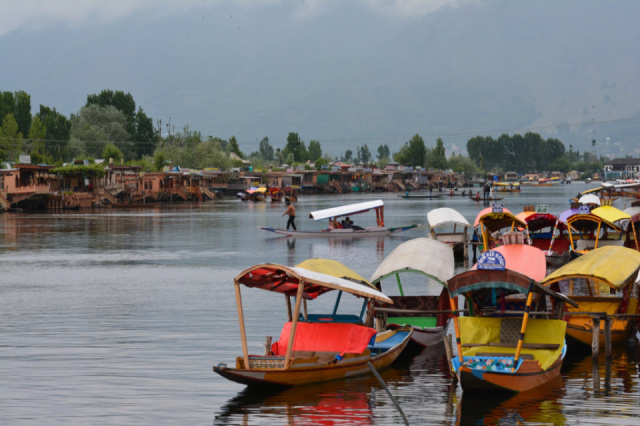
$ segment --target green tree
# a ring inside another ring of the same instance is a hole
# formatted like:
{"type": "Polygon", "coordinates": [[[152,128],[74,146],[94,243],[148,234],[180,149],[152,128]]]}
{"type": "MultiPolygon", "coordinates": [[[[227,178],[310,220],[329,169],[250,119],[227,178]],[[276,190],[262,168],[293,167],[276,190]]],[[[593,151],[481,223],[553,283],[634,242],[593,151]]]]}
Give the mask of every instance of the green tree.
{"type": "Polygon", "coordinates": [[[420,135],[416,134],[396,153],[393,156],[395,161],[403,165],[407,165],[415,167],[419,166],[424,167],[426,163],[427,150],[424,141],[420,135]]]}
{"type": "Polygon", "coordinates": [[[447,168],[446,150],[444,146],[443,142],[441,138],[437,138],[436,142],[436,146],[431,150],[431,154],[427,161],[427,165],[432,168],[436,170],[446,170],[447,168]]]}
{"type": "Polygon", "coordinates": [[[31,109],[31,102],[30,95],[23,91],[19,91],[14,94],[15,98],[14,116],[18,124],[18,130],[24,135],[28,135],[31,125],[32,118],[31,109]]]}
{"type": "Polygon", "coordinates": [[[314,162],[318,159],[322,157],[322,150],[320,142],[316,140],[310,140],[308,149],[309,155],[309,159],[314,162]]]}
{"type": "Polygon", "coordinates": [[[324,158],[318,158],[315,162],[315,169],[318,171],[322,170],[322,166],[327,165],[329,164],[328,160],[324,158]]]}
{"type": "Polygon", "coordinates": [[[283,151],[286,159],[292,154],[295,162],[306,162],[309,158],[309,154],[305,145],[304,141],[299,137],[298,133],[290,132],[287,138],[287,143],[283,151]]]}
{"type": "Polygon", "coordinates": [[[32,144],[31,152],[41,156],[45,155],[45,146],[46,128],[38,116],[37,115],[32,118],[31,126],[28,136],[32,144]]]}
{"type": "Polygon", "coordinates": [[[0,127],[0,159],[12,161],[15,161],[21,150],[23,134],[18,129],[18,124],[13,114],[11,113],[4,116],[2,120],[2,127],[0,127]]]}
{"type": "Polygon", "coordinates": [[[259,145],[259,151],[260,155],[264,160],[268,161],[272,161],[274,158],[274,148],[270,145],[268,137],[264,137],[261,141],[259,145]]]}
{"type": "Polygon", "coordinates": [[[166,163],[167,158],[165,152],[160,150],[157,150],[154,154],[153,159],[153,163],[155,171],[159,172],[163,171],[163,169],[166,163]]]}
{"type": "Polygon", "coordinates": [[[388,145],[384,144],[385,145],[380,145],[377,150],[378,154],[377,156],[378,160],[387,159],[389,159],[391,155],[388,145]]]}
{"type": "Polygon", "coordinates": [[[352,157],[353,153],[351,150],[347,149],[345,152],[344,156],[343,158],[344,162],[348,162],[352,161],[352,157]]]}
{"type": "Polygon", "coordinates": [[[0,120],[2,120],[6,115],[10,114],[14,114],[15,105],[15,101],[14,92],[4,91],[0,93],[0,120]]]}
{"type": "Polygon", "coordinates": [[[473,173],[476,173],[478,169],[474,161],[469,158],[464,156],[461,154],[457,155],[453,154],[448,160],[448,167],[454,171],[459,173],[461,172],[470,177],[473,173]]]}
{"type": "Polygon", "coordinates": [[[369,164],[369,163],[371,159],[371,153],[367,144],[357,148],[358,156],[359,160],[364,164],[369,164]]]}
{"type": "Polygon", "coordinates": [[[121,111],[112,106],[103,107],[98,105],[89,105],[81,108],[78,114],[71,117],[72,124],[70,144],[70,149],[74,156],[85,154],[86,156],[97,158],[102,154],[107,144],[111,142],[119,148],[125,158],[134,158],[133,145],[126,130],[126,119],[121,111]]]}
{"type": "Polygon", "coordinates": [[[112,158],[115,163],[116,163],[120,161],[123,157],[123,153],[122,152],[117,146],[112,143],[107,143],[102,153],[102,158],[111,160],[112,158]]]}
{"type": "Polygon", "coordinates": [[[229,138],[230,151],[234,153],[240,157],[240,158],[244,159],[245,157],[244,153],[240,150],[239,145],[235,136],[233,136],[229,138]]]}

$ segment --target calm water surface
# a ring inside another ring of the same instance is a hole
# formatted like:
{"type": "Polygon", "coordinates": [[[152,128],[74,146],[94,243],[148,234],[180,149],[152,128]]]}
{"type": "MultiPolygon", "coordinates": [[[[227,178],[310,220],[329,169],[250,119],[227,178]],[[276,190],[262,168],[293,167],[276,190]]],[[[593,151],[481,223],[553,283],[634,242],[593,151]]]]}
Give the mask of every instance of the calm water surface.
{"type": "MultiPolygon", "coordinates": [[[[335,258],[369,279],[378,264],[397,245],[409,239],[427,235],[423,227],[393,237],[339,241],[277,237],[256,227],[285,225],[284,206],[227,200],[196,205],[176,205],[141,210],[103,210],[57,214],[0,214],[0,424],[400,424],[402,419],[375,378],[365,377],[279,392],[251,392],[212,373],[212,365],[224,362],[232,365],[241,348],[232,280],[241,270],[256,263],[271,262],[293,265],[311,257],[335,258]]],[[[443,350],[437,349],[402,358],[382,375],[412,424],[640,424],[639,347],[637,339],[615,351],[609,379],[603,358],[600,364],[600,387],[595,389],[590,353],[570,353],[563,366],[562,379],[536,392],[503,400],[467,396],[450,379],[443,350]]],[[[382,197],[386,204],[385,217],[388,226],[426,222],[426,211],[445,205],[460,210],[471,222],[482,206],[463,197],[434,200],[404,200],[387,193],[302,197],[297,204],[299,229],[319,229],[321,225],[307,218],[309,211],[382,197]]],[[[265,335],[278,336],[285,318],[283,298],[254,289],[243,292],[250,350],[261,353],[265,335]]],[[[524,188],[522,194],[506,195],[502,203],[516,214],[526,205],[545,204],[557,215],[568,207],[568,198],[589,186],[576,184],[548,188],[524,188]]],[[[374,218],[365,214],[353,217],[357,225],[373,225],[374,218]]],[[[333,297],[313,303],[331,305],[333,297]]],[[[346,307],[360,308],[355,301],[346,307]]],[[[623,198],[616,206],[625,207],[623,198]]]]}

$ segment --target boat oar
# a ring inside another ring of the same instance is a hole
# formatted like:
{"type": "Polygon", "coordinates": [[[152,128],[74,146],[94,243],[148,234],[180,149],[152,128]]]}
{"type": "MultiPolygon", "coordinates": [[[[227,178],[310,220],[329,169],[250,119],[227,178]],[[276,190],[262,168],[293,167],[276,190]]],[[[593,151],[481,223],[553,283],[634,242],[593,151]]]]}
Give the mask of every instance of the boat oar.
{"type": "Polygon", "coordinates": [[[369,367],[376,378],[385,390],[388,395],[398,410],[402,417],[405,425],[409,425],[408,421],[398,402],[391,393],[387,386],[373,365],[369,361],[368,364],[369,367]]]}

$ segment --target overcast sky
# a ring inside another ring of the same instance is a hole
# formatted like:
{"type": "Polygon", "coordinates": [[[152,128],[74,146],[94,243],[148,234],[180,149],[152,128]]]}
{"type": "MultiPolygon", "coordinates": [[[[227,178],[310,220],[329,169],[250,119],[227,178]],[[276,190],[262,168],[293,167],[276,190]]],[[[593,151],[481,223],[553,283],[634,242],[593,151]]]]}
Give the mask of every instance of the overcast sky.
{"type": "Polygon", "coordinates": [[[33,29],[62,24],[73,26],[81,26],[116,20],[137,11],[144,11],[150,14],[160,14],[178,13],[192,6],[210,3],[233,3],[237,6],[249,8],[264,4],[290,4],[294,15],[300,19],[322,13],[328,9],[338,7],[342,1],[357,1],[386,16],[409,19],[420,17],[439,8],[445,4],[455,4],[471,0],[273,0],[110,0],[2,0],[0,4],[0,36],[20,26],[27,26],[33,29]]]}

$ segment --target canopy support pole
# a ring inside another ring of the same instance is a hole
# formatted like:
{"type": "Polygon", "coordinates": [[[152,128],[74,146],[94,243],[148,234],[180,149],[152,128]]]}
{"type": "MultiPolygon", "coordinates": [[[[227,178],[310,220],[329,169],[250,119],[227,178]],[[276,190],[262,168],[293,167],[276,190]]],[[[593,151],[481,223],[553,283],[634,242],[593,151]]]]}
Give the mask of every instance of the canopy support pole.
{"type": "Polygon", "coordinates": [[[298,288],[296,298],[296,302],[294,310],[294,315],[292,321],[291,329],[288,341],[288,344],[284,364],[284,368],[287,369],[290,365],[293,349],[293,347],[298,320],[300,313],[300,308],[304,290],[305,282],[301,279],[298,284],[298,288]]]}
{"type": "Polygon", "coordinates": [[[456,299],[449,297],[450,301],[451,309],[454,313],[453,320],[454,318],[454,323],[456,338],[458,357],[461,365],[463,361],[462,350],[460,336],[460,332],[458,318],[457,308],[456,303],[456,299]]]}
{"type": "Polygon", "coordinates": [[[250,370],[249,362],[248,347],[247,343],[245,325],[242,305],[240,288],[240,284],[237,282],[235,282],[235,293],[238,312],[239,324],[241,336],[242,346],[243,352],[244,366],[246,370],[250,370]]]}
{"type": "Polygon", "coordinates": [[[400,294],[400,295],[404,297],[403,289],[401,283],[398,272],[397,274],[396,272],[396,278],[400,294]]]}
{"type": "Polygon", "coordinates": [[[521,330],[520,336],[518,342],[514,359],[514,365],[511,372],[514,372],[520,357],[520,355],[522,348],[525,334],[529,317],[529,314],[532,302],[533,296],[533,289],[530,285],[529,293],[527,299],[521,330]]]}
{"type": "Polygon", "coordinates": [[[547,251],[547,255],[550,255],[552,251],[552,247],[554,242],[555,242],[556,236],[556,232],[558,225],[559,220],[560,219],[556,220],[552,234],[552,238],[549,247],[547,251]]]}

